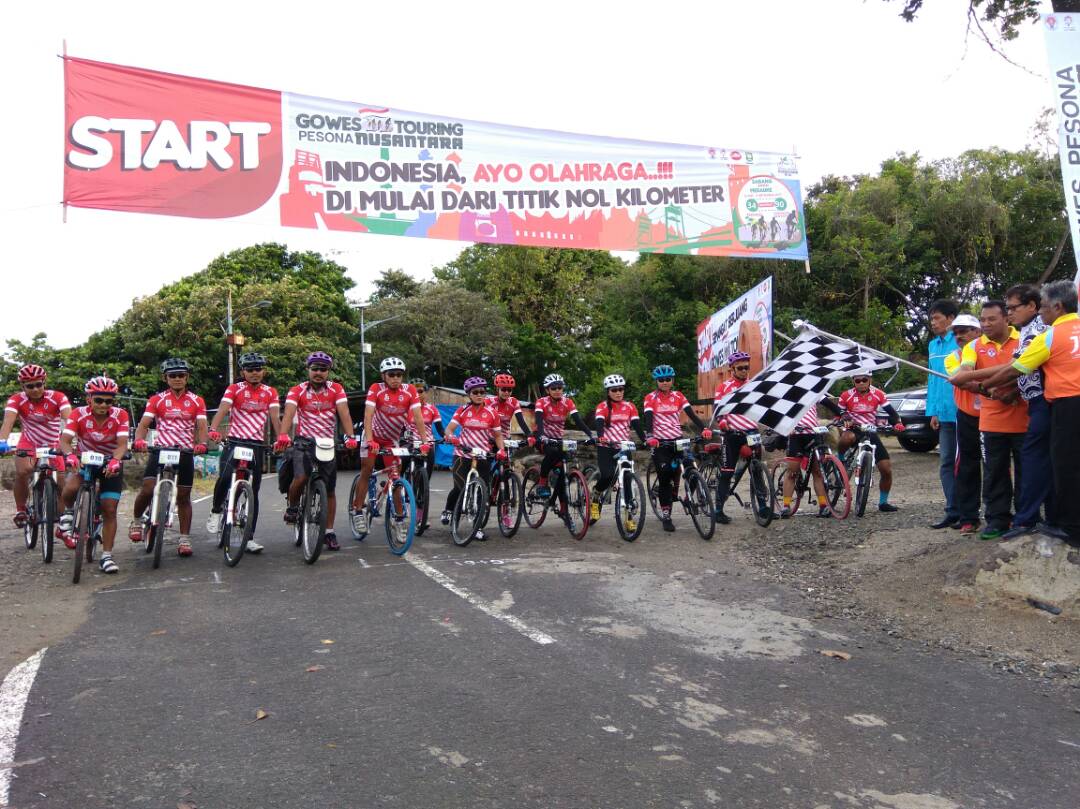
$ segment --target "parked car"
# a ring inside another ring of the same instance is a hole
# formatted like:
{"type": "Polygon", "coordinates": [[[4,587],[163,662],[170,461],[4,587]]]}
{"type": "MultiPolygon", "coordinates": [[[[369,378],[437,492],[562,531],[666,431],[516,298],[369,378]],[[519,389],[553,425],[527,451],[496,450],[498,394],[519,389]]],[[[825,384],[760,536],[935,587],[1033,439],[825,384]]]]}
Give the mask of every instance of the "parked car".
{"type": "Polygon", "coordinates": [[[926,405],[927,391],[925,387],[887,394],[888,401],[899,414],[906,428],[905,432],[897,434],[897,440],[904,449],[913,452],[928,452],[936,447],[939,441],[938,432],[930,426],[930,419],[926,415],[926,405]]]}

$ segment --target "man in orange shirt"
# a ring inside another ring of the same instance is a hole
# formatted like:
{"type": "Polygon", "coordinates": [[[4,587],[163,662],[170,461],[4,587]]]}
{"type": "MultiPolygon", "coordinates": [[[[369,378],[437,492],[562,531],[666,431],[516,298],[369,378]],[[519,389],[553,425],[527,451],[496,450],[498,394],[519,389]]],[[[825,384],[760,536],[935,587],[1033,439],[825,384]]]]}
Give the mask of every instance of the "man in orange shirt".
{"type": "MultiPolygon", "coordinates": [[[[981,450],[979,428],[979,410],[981,403],[977,391],[977,383],[972,382],[952,388],[956,405],[956,450],[953,458],[955,483],[953,500],[957,519],[952,527],[964,533],[972,533],[977,530],[980,522],[981,476],[981,450]]],[[[953,321],[951,327],[959,348],[945,357],[945,371],[951,378],[961,371],[962,354],[964,346],[980,337],[981,331],[980,321],[971,314],[961,313],[953,321]]]]}
{"type": "MultiPolygon", "coordinates": [[[[983,451],[983,490],[986,512],[986,526],[980,536],[983,540],[998,539],[1010,528],[1014,494],[1018,497],[1022,482],[1020,470],[1020,452],[1028,425],[1027,404],[1021,399],[1015,383],[990,389],[984,385],[980,388],[981,402],[979,413],[979,426],[983,451]]],[[[1008,323],[1005,302],[998,300],[989,300],[983,304],[980,317],[982,336],[966,345],[962,351],[961,369],[977,370],[1012,364],[1014,350],[1019,346],[1019,332],[1008,323]]],[[[951,379],[954,385],[971,380],[958,374],[951,379]]]]}

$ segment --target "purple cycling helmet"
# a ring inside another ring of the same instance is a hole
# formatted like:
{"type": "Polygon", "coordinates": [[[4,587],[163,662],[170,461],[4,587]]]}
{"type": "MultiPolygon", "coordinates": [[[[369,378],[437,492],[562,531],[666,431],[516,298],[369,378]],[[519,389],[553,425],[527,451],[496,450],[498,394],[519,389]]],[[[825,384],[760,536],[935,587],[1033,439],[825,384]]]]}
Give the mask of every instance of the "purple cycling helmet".
{"type": "Polygon", "coordinates": [[[747,352],[738,351],[733,353],[729,356],[728,363],[729,365],[733,365],[739,362],[750,360],[750,356],[747,352]]]}
{"type": "Polygon", "coordinates": [[[468,393],[474,389],[479,388],[487,388],[487,381],[482,377],[474,376],[465,380],[463,387],[466,393],[468,393]]]}
{"type": "Polygon", "coordinates": [[[329,369],[333,364],[333,359],[328,353],[321,351],[316,351],[308,355],[305,365],[309,367],[314,364],[321,364],[326,365],[329,369]]]}

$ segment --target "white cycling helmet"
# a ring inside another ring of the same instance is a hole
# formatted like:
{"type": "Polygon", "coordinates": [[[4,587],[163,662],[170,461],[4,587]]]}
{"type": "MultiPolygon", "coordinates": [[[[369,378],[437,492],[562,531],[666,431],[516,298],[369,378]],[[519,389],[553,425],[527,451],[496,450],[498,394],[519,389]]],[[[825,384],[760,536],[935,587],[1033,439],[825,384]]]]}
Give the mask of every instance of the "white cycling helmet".
{"type": "Polygon", "coordinates": [[[384,373],[393,370],[399,370],[403,372],[407,369],[403,360],[397,357],[387,357],[382,360],[380,364],[380,373],[384,373]]]}
{"type": "Polygon", "coordinates": [[[560,374],[552,373],[546,376],[543,381],[543,386],[545,389],[554,384],[561,384],[565,386],[565,380],[560,374]]]}
{"type": "Polygon", "coordinates": [[[626,383],[623,376],[616,374],[612,374],[605,377],[603,381],[603,386],[605,390],[615,387],[625,387],[626,383]]]}

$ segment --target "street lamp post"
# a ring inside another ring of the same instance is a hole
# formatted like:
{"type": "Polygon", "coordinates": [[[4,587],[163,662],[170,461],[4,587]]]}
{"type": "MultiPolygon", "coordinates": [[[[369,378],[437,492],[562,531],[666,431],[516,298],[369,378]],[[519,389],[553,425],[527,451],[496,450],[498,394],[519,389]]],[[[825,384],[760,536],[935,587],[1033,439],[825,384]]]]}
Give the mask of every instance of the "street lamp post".
{"type": "Polygon", "coordinates": [[[365,340],[366,330],[386,322],[398,319],[404,316],[403,313],[369,323],[365,323],[365,308],[370,305],[370,302],[354,304],[359,310],[360,314],[360,327],[361,349],[360,365],[361,377],[361,389],[365,392],[367,391],[366,378],[366,370],[365,355],[371,354],[371,347],[365,340]]]}
{"type": "MultiPolygon", "coordinates": [[[[233,320],[232,297],[231,288],[227,293],[226,321],[219,324],[225,334],[228,354],[227,384],[233,384],[234,378],[234,354],[235,336],[233,328],[233,320]]],[[[271,300],[262,300],[239,310],[236,314],[256,308],[265,308],[271,306],[271,300]]]]}

